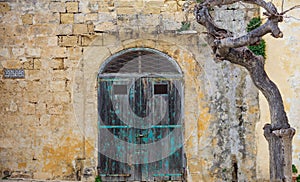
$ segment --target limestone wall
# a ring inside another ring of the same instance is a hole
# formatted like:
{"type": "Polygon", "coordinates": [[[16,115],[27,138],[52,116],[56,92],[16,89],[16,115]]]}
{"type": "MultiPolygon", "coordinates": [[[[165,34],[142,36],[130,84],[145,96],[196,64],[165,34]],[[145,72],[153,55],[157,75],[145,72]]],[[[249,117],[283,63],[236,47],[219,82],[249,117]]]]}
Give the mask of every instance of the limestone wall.
{"type": "MultiPolygon", "coordinates": [[[[98,159],[97,148],[98,144],[97,127],[98,116],[97,109],[97,74],[100,67],[108,57],[126,48],[145,47],[156,49],[167,54],[177,61],[184,74],[184,107],[185,141],[184,148],[187,159],[187,181],[254,181],[256,177],[256,153],[255,124],[259,117],[258,109],[258,93],[245,70],[228,63],[214,63],[211,52],[205,41],[204,29],[195,23],[192,14],[187,14],[182,10],[184,1],[170,0],[94,0],[86,1],[44,0],[30,1],[8,0],[0,3],[0,32],[0,79],[0,122],[0,177],[10,174],[15,177],[42,179],[74,180],[85,179],[94,180],[98,159]],[[25,69],[25,78],[14,79],[4,78],[4,69],[25,69]],[[187,20],[191,21],[190,31],[178,32],[182,22],[187,20]]],[[[245,21],[259,12],[252,6],[238,4],[231,7],[216,8],[212,13],[218,18],[219,25],[230,27],[233,31],[244,32],[245,21]]]]}
{"type": "MultiPolygon", "coordinates": [[[[300,81],[300,64],[299,60],[300,50],[299,48],[300,36],[299,32],[300,28],[300,22],[299,20],[300,10],[296,9],[286,15],[290,18],[285,18],[284,22],[280,23],[280,27],[284,35],[283,39],[275,39],[270,36],[265,36],[266,44],[266,51],[267,57],[265,66],[270,78],[277,84],[284,100],[284,104],[291,126],[297,130],[293,140],[293,162],[297,167],[299,172],[300,166],[300,162],[299,158],[300,146],[299,134],[300,126],[298,121],[300,116],[300,81]]],[[[263,161],[268,158],[268,145],[262,134],[263,132],[262,128],[265,124],[270,122],[269,110],[266,99],[260,93],[260,106],[261,116],[260,121],[257,125],[258,145],[258,163],[257,170],[258,178],[268,179],[270,173],[267,173],[269,166],[268,162],[263,161]]],[[[283,8],[286,10],[300,3],[296,0],[291,0],[289,1],[285,1],[283,8]]],[[[282,1],[277,0],[273,1],[281,12],[282,1]]]]}

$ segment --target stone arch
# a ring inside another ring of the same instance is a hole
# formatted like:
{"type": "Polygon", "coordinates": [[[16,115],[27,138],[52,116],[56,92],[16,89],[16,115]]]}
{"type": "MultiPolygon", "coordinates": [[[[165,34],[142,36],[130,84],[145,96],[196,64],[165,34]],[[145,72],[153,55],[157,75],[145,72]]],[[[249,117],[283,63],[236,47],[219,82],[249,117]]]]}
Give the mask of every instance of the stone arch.
{"type": "Polygon", "coordinates": [[[156,50],[148,48],[131,48],[120,51],[108,58],[100,68],[98,76],[98,111],[99,115],[98,162],[98,173],[103,180],[126,181],[154,181],[166,179],[171,180],[180,181],[184,179],[185,164],[184,160],[183,141],[183,131],[184,127],[183,116],[183,87],[181,70],[174,59],[156,50]]]}
{"type": "Polygon", "coordinates": [[[77,122],[84,136],[86,144],[86,157],[91,159],[94,163],[97,163],[97,123],[98,119],[97,108],[97,77],[100,66],[112,55],[125,49],[141,47],[145,47],[157,50],[169,56],[176,61],[182,71],[185,85],[184,90],[184,108],[185,128],[184,130],[189,132],[185,136],[184,147],[188,158],[196,158],[198,155],[198,142],[204,131],[208,126],[210,118],[209,112],[202,101],[204,94],[199,85],[203,85],[202,81],[198,79],[202,73],[202,68],[201,67],[194,57],[192,52],[183,47],[177,46],[174,38],[174,42],[167,37],[162,40],[140,39],[132,39],[120,41],[111,45],[102,45],[102,37],[97,37],[94,41],[83,53],[83,57],[80,61],[75,76],[74,87],[72,96],[74,105],[74,110],[77,122]],[[199,123],[201,123],[201,130],[199,133],[199,123]],[[193,104],[193,107],[188,107],[193,104]],[[200,121],[200,116],[202,117],[200,121]]]}

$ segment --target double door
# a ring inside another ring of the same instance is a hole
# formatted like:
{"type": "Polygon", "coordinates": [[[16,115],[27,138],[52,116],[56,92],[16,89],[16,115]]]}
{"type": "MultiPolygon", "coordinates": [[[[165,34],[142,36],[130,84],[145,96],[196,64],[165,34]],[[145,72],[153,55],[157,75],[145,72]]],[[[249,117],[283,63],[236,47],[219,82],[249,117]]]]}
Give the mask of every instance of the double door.
{"type": "Polygon", "coordinates": [[[103,181],[159,181],[166,180],[183,181],[185,168],[185,163],[183,149],[182,101],[182,87],[181,79],[177,78],[153,77],[127,78],[117,77],[100,77],[98,81],[98,100],[99,124],[98,147],[99,151],[98,172],[103,181]]]}

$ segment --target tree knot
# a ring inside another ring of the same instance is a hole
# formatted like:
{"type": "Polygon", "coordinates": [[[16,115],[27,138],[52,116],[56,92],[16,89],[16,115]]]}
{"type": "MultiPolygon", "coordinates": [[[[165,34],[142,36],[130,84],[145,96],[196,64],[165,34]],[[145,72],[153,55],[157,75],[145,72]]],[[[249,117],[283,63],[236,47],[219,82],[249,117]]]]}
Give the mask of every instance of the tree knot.
{"type": "Polygon", "coordinates": [[[285,129],[281,129],[272,131],[272,133],[278,137],[286,137],[291,138],[293,137],[295,133],[295,129],[290,127],[290,128],[285,129]]]}
{"type": "Polygon", "coordinates": [[[266,139],[269,139],[272,135],[277,137],[286,138],[286,137],[288,138],[292,138],[294,135],[296,130],[293,128],[292,127],[286,128],[275,129],[271,124],[266,124],[263,129],[264,131],[264,137],[265,135],[266,139]]]}

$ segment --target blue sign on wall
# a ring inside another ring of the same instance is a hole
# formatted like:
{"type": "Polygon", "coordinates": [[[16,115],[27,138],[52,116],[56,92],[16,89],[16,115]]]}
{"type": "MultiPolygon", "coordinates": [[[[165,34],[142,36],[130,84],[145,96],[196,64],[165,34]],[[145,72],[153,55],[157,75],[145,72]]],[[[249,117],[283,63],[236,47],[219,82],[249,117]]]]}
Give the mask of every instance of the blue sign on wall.
{"type": "Polygon", "coordinates": [[[25,78],[25,73],[24,69],[4,69],[4,78],[25,78]]]}

